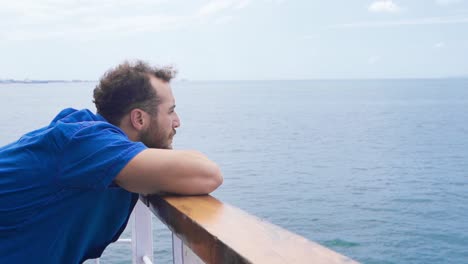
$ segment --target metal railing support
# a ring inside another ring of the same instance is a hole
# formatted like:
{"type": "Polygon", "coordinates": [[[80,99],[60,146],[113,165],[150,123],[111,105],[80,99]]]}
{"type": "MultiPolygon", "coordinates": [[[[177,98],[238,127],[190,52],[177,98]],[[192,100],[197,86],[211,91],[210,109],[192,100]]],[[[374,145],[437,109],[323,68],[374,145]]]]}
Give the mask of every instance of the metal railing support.
{"type": "Polygon", "coordinates": [[[173,263],[176,264],[184,264],[183,248],[183,244],[182,240],[178,238],[175,234],[176,233],[172,233],[172,241],[173,259],[173,263]]]}
{"type": "Polygon", "coordinates": [[[133,221],[132,230],[132,264],[144,264],[153,263],[153,247],[152,224],[152,214],[148,207],[141,200],[145,201],[144,197],[140,197],[140,199],[137,203],[132,214],[132,223],[133,221]]]}

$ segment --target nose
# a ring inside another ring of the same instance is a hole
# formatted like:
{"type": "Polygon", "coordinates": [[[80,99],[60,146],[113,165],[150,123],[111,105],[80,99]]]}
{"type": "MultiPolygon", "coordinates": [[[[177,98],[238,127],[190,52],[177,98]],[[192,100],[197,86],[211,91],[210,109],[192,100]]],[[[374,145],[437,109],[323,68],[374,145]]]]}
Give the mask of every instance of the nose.
{"type": "Polygon", "coordinates": [[[173,121],[173,126],[174,128],[178,128],[180,125],[180,119],[177,113],[175,113],[175,119],[173,121]]]}

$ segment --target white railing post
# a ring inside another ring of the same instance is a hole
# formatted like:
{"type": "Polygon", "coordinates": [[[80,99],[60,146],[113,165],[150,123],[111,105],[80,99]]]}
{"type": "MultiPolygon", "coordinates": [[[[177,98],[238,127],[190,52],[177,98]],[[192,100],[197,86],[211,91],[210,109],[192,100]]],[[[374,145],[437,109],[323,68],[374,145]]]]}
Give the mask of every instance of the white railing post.
{"type": "Polygon", "coordinates": [[[145,264],[149,261],[153,262],[153,247],[152,224],[152,214],[148,207],[141,201],[146,199],[140,196],[140,199],[137,203],[132,214],[132,219],[133,223],[132,230],[132,263],[135,264],[145,264]]]}
{"type": "Polygon", "coordinates": [[[173,263],[176,264],[203,264],[206,262],[204,262],[188,247],[184,243],[175,233],[172,233],[172,237],[173,257],[173,263]]]}
{"type": "Polygon", "coordinates": [[[172,233],[172,240],[173,258],[173,264],[184,264],[184,259],[183,244],[182,240],[178,238],[175,234],[176,233],[172,233]]]}

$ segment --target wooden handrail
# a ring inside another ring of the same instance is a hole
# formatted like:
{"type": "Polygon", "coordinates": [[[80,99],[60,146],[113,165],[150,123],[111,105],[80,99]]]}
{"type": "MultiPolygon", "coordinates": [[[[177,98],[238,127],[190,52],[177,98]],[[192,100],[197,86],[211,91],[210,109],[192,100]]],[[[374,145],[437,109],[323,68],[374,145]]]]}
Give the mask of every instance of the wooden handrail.
{"type": "Polygon", "coordinates": [[[200,259],[209,264],[230,263],[266,263],[270,264],[279,263],[331,263],[335,264],[350,263],[358,263],[353,260],[305,238],[251,215],[235,207],[222,202],[211,196],[150,196],[147,201],[150,210],[196,254],[200,259]]]}

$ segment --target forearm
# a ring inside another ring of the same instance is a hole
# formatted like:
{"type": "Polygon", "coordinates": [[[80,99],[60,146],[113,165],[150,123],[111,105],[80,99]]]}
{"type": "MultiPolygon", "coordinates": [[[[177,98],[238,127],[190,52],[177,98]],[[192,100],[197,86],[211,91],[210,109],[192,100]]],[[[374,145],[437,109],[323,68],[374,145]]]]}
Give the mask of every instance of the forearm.
{"type": "Polygon", "coordinates": [[[117,183],[124,188],[130,191],[145,194],[152,194],[160,192],[167,192],[188,195],[197,195],[210,193],[220,186],[223,180],[220,169],[216,164],[201,153],[197,151],[185,150],[172,150],[148,149],[137,155],[122,171],[117,178],[117,183]]]}

